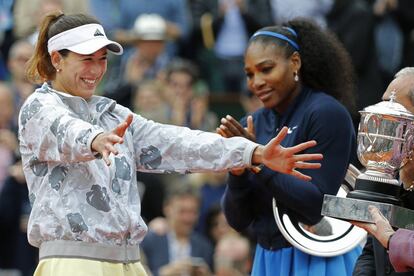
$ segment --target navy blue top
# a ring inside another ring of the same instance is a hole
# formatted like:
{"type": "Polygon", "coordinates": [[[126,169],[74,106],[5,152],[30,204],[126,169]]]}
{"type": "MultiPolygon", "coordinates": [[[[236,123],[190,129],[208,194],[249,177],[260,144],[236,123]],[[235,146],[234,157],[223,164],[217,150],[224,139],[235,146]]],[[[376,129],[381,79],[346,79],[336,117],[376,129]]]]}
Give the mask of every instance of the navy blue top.
{"type": "MultiPolygon", "coordinates": [[[[275,110],[261,108],[253,114],[253,118],[257,143],[265,144],[274,137],[283,126],[289,126],[288,136],[280,144],[286,148],[309,140],[316,140],[318,144],[314,147],[307,150],[306,153],[321,153],[325,156],[321,162],[322,168],[314,170],[301,170],[312,177],[312,182],[302,181],[292,176],[276,172],[264,167],[260,173],[254,174],[247,170],[242,176],[235,176],[230,174],[227,187],[222,202],[224,211],[229,224],[239,232],[251,226],[257,238],[258,243],[266,249],[273,250],[291,246],[283,237],[277,227],[272,210],[272,198],[275,197],[278,203],[278,208],[287,209],[291,217],[296,219],[306,224],[316,224],[321,218],[320,214],[324,194],[336,194],[344,178],[351,159],[356,153],[356,143],[355,134],[351,118],[347,110],[334,98],[322,92],[314,91],[305,87],[294,101],[283,114],[278,114],[275,110]]],[[[246,117],[241,120],[242,125],[246,126],[246,117]]]]}

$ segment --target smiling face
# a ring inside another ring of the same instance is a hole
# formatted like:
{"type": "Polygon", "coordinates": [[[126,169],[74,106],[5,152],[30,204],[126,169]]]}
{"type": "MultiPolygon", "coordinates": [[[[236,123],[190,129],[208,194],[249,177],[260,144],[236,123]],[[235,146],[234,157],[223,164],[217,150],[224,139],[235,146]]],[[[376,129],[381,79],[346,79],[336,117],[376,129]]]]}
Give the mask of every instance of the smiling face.
{"type": "Polygon", "coordinates": [[[295,51],[288,59],[283,49],[279,49],[276,45],[266,45],[254,42],[248,46],[245,56],[245,69],[248,87],[263,103],[266,108],[272,108],[279,112],[283,112],[300,92],[300,82],[294,81],[295,72],[299,72],[301,62],[299,54],[295,51]]]}
{"type": "Polygon", "coordinates": [[[74,96],[78,96],[88,100],[94,93],[98,85],[102,79],[107,69],[107,48],[103,48],[90,55],[81,55],[70,51],[69,54],[64,57],[57,52],[52,52],[52,64],[54,64],[55,68],[60,69],[56,74],[56,78],[52,83],[53,88],[59,91],[65,92],[74,96]]]}

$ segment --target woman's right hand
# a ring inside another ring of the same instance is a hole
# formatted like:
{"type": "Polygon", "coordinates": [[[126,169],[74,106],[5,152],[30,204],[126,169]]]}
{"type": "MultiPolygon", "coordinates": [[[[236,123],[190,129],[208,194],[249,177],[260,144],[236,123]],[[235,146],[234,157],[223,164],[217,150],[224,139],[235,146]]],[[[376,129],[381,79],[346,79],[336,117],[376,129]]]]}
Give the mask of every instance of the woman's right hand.
{"type": "Polygon", "coordinates": [[[232,116],[228,115],[226,117],[221,119],[221,124],[217,129],[216,127],[216,132],[222,136],[228,138],[236,136],[246,137],[245,138],[254,142],[256,141],[254,126],[253,122],[253,118],[250,114],[247,118],[247,127],[245,128],[236,120],[232,117],[232,116]]]}
{"type": "MultiPolygon", "coordinates": [[[[250,114],[247,118],[247,127],[245,128],[236,120],[232,116],[228,115],[226,117],[221,119],[221,124],[216,130],[217,133],[222,136],[228,138],[232,137],[239,136],[246,138],[254,142],[256,141],[254,126],[253,122],[253,118],[250,114]]],[[[237,176],[242,174],[245,172],[245,168],[230,169],[230,173],[237,176]]]]}
{"type": "Polygon", "coordinates": [[[113,130],[109,132],[105,132],[97,135],[93,141],[91,145],[91,149],[96,152],[102,155],[102,158],[109,167],[111,164],[111,162],[108,156],[112,153],[117,156],[118,152],[114,145],[120,143],[118,144],[123,144],[123,137],[127,129],[132,122],[133,118],[132,114],[129,114],[125,121],[121,123],[113,130]]]}

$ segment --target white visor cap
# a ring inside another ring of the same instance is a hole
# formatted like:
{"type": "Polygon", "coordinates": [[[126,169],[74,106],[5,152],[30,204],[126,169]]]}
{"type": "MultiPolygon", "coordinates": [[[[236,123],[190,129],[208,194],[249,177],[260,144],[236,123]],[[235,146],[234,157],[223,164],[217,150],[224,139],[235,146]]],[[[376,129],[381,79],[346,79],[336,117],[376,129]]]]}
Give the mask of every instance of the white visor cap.
{"type": "Polygon", "coordinates": [[[48,40],[48,51],[50,55],[54,51],[59,51],[63,49],[66,49],[79,54],[85,55],[89,55],[95,52],[104,47],[105,47],[110,51],[117,55],[121,55],[123,53],[123,49],[121,45],[114,41],[108,39],[105,34],[104,30],[102,26],[98,24],[86,24],[63,32],[56,35],[52,37],[48,40]]]}

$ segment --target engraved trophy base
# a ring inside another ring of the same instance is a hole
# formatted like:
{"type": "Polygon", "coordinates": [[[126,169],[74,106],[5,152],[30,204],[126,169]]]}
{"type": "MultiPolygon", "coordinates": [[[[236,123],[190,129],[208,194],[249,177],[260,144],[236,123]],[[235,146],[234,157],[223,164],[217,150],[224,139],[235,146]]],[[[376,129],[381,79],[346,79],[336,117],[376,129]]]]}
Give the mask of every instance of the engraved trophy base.
{"type": "Polygon", "coordinates": [[[325,194],[321,213],[322,215],[332,217],[349,221],[350,220],[366,222],[374,222],[367,208],[371,205],[377,207],[393,227],[402,228],[414,230],[414,210],[402,207],[402,202],[400,198],[402,190],[397,181],[392,179],[376,179],[366,174],[362,174],[355,180],[355,190],[349,192],[346,198],[342,198],[325,194]]]}
{"type": "Polygon", "coordinates": [[[349,198],[342,198],[331,195],[325,195],[321,213],[322,215],[342,219],[349,221],[350,220],[366,222],[373,222],[372,218],[368,210],[368,206],[372,205],[378,208],[384,216],[390,223],[394,227],[414,230],[414,210],[409,209],[391,204],[366,200],[349,198]]]}

